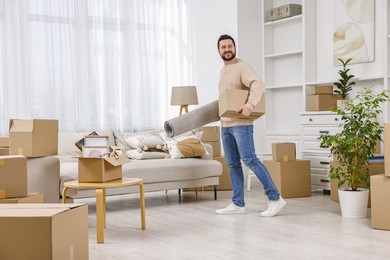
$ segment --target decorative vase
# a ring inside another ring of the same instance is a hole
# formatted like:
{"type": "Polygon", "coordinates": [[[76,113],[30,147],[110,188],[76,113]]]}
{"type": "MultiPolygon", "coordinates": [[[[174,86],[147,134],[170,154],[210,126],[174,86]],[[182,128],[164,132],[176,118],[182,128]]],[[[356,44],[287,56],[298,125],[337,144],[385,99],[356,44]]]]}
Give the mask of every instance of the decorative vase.
{"type": "Polygon", "coordinates": [[[348,218],[363,218],[367,217],[367,210],[369,194],[369,190],[367,189],[360,188],[356,191],[352,191],[351,189],[338,189],[340,203],[341,211],[342,216],[348,218]]]}
{"type": "Polygon", "coordinates": [[[337,100],[337,108],[339,108],[341,110],[345,110],[349,109],[349,100],[345,100],[341,99],[343,100],[337,100]]]}

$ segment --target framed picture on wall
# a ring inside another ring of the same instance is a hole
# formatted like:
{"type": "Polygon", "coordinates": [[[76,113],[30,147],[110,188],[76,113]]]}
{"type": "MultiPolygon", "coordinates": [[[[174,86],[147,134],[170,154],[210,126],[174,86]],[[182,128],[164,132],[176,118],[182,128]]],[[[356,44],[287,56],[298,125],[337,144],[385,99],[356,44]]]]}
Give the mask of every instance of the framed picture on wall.
{"type": "Polygon", "coordinates": [[[350,64],[357,63],[371,62],[375,60],[375,0],[334,0],[334,22],[333,45],[333,61],[334,65],[339,65],[341,64],[338,58],[345,60],[352,58],[350,64]]]}

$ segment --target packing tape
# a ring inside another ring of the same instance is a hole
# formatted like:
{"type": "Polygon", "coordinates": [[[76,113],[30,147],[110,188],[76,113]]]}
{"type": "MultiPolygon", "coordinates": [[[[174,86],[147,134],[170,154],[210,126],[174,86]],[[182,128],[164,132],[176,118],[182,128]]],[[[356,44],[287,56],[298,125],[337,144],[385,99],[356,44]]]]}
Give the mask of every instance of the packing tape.
{"type": "Polygon", "coordinates": [[[23,155],[24,153],[24,149],[22,148],[18,148],[18,155],[23,155]]]}
{"type": "Polygon", "coordinates": [[[288,155],[284,155],[283,157],[283,161],[286,162],[288,161],[288,155]]]}
{"type": "Polygon", "coordinates": [[[4,165],[5,164],[5,160],[2,158],[0,158],[0,166],[4,165]]]}
{"type": "Polygon", "coordinates": [[[0,199],[5,199],[6,197],[5,198],[6,192],[6,190],[4,190],[0,189],[0,199]]]}

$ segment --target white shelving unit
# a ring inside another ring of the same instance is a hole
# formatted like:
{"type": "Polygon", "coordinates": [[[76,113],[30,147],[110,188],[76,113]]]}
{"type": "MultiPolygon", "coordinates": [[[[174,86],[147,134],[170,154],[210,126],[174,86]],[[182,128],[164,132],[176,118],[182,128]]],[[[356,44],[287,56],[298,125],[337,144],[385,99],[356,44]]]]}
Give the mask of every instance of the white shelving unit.
{"type": "Polygon", "coordinates": [[[299,121],[300,114],[306,110],[306,106],[307,86],[305,82],[316,80],[316,75],[315,66],[316,62],[315,43],[315,9],[316,1],[310,0],[263,0],[263,14],[262,18],[263,24],[262,33],[263,45],[263,74],[266,91],[266,111],[265,126],[266,152],[270,152],[271,148],[270,144],[275,141],[292,141],[298,144],[297,150],[300,150],[301,128],[299,121]],[[273,8],[288,4],[300,4],[302,7],[302,14],[274,21],[267,21],[266,12],[273,8]]]}

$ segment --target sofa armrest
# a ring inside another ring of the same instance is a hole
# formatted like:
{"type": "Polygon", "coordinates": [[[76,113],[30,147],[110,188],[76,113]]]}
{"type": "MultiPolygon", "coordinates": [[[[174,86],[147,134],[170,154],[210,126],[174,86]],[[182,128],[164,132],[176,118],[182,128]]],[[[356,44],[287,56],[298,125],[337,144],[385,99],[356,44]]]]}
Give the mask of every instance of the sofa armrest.
{"type": "Polygon", "coordinates": [[[212,145],[205,143],[203,143],[208,152],[208,155],[204,155],[199,158],[207,160],[212,160],[213,158],[213,149],[212,145]]]}
{"type": "Polygon", "coordinates": [[[59,159],[53,156],[49,156],[45,157],[33,158],[28,158],[27,162],[28,188],[28,193],[43,193],[44,201],[46,203],[58,203],[60,198],[59,199],[60,190],[59,192],[60,172],[60,164],[59,159]]]}

